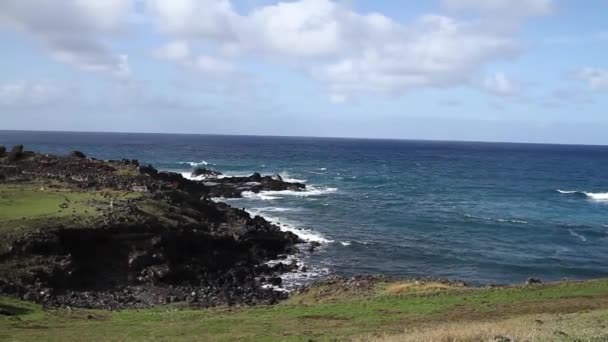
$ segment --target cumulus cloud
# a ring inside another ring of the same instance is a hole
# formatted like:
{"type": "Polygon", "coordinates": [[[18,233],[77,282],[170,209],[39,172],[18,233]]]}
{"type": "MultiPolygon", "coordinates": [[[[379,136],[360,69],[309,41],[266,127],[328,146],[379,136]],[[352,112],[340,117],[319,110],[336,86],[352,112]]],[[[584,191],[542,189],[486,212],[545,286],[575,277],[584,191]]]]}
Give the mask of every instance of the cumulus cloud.
{"type": "Polygon", "coordinates": [[[124,27],[124,20],[131,10],[133,5],[132,0],[106,0],[102,1],[72,0],[57,1],[49,0],[30,1],[14,0],[2,0],[0,4],[0,26],[6,26],[26,33],[32,37],[45,48],[54,59],[74,66],[82,70],[108,73],[119,76],[129,75],[130,71],[127,55],[113,52],[106,37],[119,33],[124,27]]]}
{"type": "Polygon", "coordinates": [[[608,90],[608,69],[604,69],[591,67],[586,67],[579,70],[577,74],[578,78],[586,82],[591,89],[596,90],[608,90]]]}
{"type": "Polygon", "coordinates": [[[510,97],[518,95],[520,91],[520,87],[519,84],[510,79],[502,72],[497,72],[492,75],[487,75],[482,84],[482,88],[487,91],[494,94],[499,96],[510,97]]]}
{"type": "MultiPolygon", "coordinates": [[[[244,14],[239,14],[229,0],[148,0],[147,4],[160,29],[171,38],[205,46],[203,69],[233,70],[234,64],[229,59],[252,57],[274,63],[282,63],[297,70],[301,70],[322,83],[327,90],[331,101],[339,103],[362,94],[398,95],[411,89],[425,87],[450,87],[466,83],[487,64],[516,56],[521,50],[514,31],[504,26],[496,27],[488,20],[462,20],[443,15],[423,15],[406,24],[378,13],[360,13],[341,3],[329,0],[301,0],[262,6],[244,14]]],[[[516,5],[509,1],[445,0],[444,5],[455,10],[476,9],[484,15],[492,11],[499,12],[516,7],[518,17],[547,14],[551,7],[551,0],[518,0],[516,5]]],[[[193,57],[188,64],[197,65],[193,57]]],[[[179,63],[185,62],[180,54],[179,63]]]]}

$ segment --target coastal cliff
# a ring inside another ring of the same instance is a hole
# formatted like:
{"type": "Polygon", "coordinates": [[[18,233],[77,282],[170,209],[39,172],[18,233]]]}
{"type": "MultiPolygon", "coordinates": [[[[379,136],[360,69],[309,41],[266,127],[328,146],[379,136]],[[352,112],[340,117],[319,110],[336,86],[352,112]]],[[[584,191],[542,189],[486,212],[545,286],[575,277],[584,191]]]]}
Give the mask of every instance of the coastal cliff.
{"type": "Polygon", "coordinates": [[[298,252],[297,244],[304,242],[292,233],[283,231],[259,216],[252,217],[246,212],[209,199],[213,197],[239,197],[242,191],[287,190],[299,191],[306,188],[303,184],[285,182],[279,178],[255,174],[250,177],[223,178],[205,182],[189,180],[176,173],[158,171],[153,166],[142,166],[135,160],[105,161],[87,157],[77,150],[64,157],[25,151],[22,146],[15,146],[9,151],[0,147],[0,293],[52,306],[71,306],[109,309],[148,306],[173,302],[187,302],[202,307],[220,305],[274,303],[286,297],[286,293],[272,288],[281,284],[280,274],[297,266],[279,262],[268,266],[267,262],[298,252]]]}

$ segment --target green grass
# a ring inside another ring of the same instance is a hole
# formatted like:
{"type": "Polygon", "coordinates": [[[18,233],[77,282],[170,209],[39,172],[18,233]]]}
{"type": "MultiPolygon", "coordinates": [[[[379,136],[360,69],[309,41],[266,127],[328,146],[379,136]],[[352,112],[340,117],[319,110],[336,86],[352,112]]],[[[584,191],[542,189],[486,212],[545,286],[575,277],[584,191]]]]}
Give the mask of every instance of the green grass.
{"type": "Polygon", "coordinates": [[[371,334],[399,333],[406,327],[426,326],[454,322],[472,322],[503,319],[541,313],[548,314],[564,314],[608,309],[608,280],[586,281],[535,286],[486,289],[474,289],[451,287],[438,290],[409,290],[401,295],[386,292],[391,283],[383,283],[369,291],[336,290],[330,286],[318,287],[306,293],[296,295],[280,305],[230,309],[226,308],[199,310],[175,306],[164,306],[142,310],[126,310],[115,312],[84,310],[67,310],[43,311],[39,306],[10,299],[0,299],[0,306],[21,313],[16,316],[0,317],[0,339],[16,340],[177,340],[230,341],[236,340],[259,341],[276,341],[343,340],[371,334]]]}
{"type": "Polygon", "coordinates": [[[139,194],[107,190],[108,191],[95,191],[72,188],[64,184],[48,182],[40,183],[18,184],[0,184],[0,229],[18,229],[28,227],[44,227],[44,221],[50,219],[64,219],[69,218],[73,220],[92,218],[100,215],[99,209],[108,209],[111,201],[118,201],[130,198],[137,198],[139,194]]]}

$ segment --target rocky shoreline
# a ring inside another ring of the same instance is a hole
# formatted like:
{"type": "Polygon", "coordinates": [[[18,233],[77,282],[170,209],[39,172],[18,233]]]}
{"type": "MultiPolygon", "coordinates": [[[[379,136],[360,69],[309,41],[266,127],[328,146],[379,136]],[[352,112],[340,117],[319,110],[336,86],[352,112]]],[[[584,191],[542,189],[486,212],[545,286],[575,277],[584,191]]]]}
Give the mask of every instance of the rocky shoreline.
{"type": "Polygon", "coordinates": [[[82,152],[74,151],[67,156],[58,156],[25,151],[23,146],[15,146],[9,151],[0,146],[0,192],[7,204],[6,210],[13,210],[10,205],[36,205],[45,214],[14,217],[0,215],[0,294],[38,302],[45,305],[111,309],[144,307],[175,302],[186,302],[194,306],[273,304],[287,296],[286,292],[273,288],[281,285],[280,274],[294,270],[298,265],[278,262],[269,266],[267,262],[297,253],[302,242],[294,233],[280,231],[279,227],[258,216],[252,217],[245,211],[210,199],[240,197],[244,191],[304,191],[305,184],[286,182],[278,176],[221,177],[217,171],[195,170],[194,176],[204,176],[201,181],[190,180],[177,173],[159,171],[150,165],[142,166],[135,160],[104,161],[86,157],[82,152]]]}

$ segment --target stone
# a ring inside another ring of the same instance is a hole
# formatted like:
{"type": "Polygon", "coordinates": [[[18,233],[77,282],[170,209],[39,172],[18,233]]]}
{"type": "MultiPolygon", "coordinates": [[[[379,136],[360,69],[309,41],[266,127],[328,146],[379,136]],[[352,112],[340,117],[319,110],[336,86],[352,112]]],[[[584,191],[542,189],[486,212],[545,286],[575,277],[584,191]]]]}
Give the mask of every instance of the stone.
{"type": "Polygon", "coordinates": [[[12,148],[12,150],[8,153],[7,157],[6,157],[9,162],[16,161],[22,156],[23,152],[23,145],[17,145],[12,148]]]}
{"type": "Polygon", "coordinates": [[[537,278],[528,278],[526,282],[526,285],[537,284],[542,284],[542,280],[537,278]]]}
{"type": "Polygon", "coordinates": [[[79,158],[83,159],[86,158],[86,155],[80,151],[74,150],[69,153],[69,157],[79,158]]]}
{"type": "Polygon", "coordinates": [[[0,145],[0,157],[4,157],[4,156],[6,153],[6,147],[2,145],[0,145]]]}
{"type": "Polygon", "coordinates": [[[196,168],[191,174],[192,177],[197,177],[201,176],[206,177],[216,177],[222,175],[222,173],[221,172],[205,168],[196,168]]]}
{"type": "Polygon", "coordinates": [[[249,177],[249,179],[253,182],[258,182],[262,181],[262,177],[260,173],[256,172],[249,177]]]}

